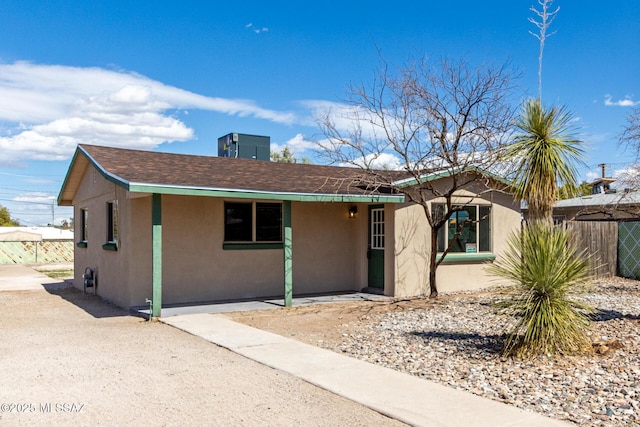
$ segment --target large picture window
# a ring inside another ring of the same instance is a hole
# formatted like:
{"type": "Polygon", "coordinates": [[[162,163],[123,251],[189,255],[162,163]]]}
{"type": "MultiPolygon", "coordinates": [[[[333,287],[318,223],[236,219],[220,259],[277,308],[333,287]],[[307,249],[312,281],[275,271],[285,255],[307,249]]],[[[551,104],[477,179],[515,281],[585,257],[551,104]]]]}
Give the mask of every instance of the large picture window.
{"type": "Polygon", "coordinates": [[[282,242],[282,205],[279,203],[255,202],[225,202],[225,218],[224,241],[227,242],[250,243],[255,242],[282,242]]]}
{"type": "MultiPolygon", "coordinates": [[[[484,205],[468,205],[464,206],[454,206],[455,210],[445,225],[439,230],[438,239],[438,252],[443,252],[447,249],[453,253],[466,253],[491,252],[490,206],[484,205]]],[[[440,215],[444,214],[445,208],[443,204],[434,205],[435,215],[440,215]]]]}

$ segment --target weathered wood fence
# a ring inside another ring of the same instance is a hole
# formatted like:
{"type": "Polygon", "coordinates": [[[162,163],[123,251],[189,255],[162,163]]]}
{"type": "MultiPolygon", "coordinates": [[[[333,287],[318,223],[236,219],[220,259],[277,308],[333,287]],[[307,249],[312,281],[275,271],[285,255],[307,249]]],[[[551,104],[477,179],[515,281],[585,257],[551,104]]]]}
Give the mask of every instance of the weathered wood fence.
{"type": "Polygon", "coordinates": [[[615,276],[617,274],[618,256],[618,223],[611,221],[568,221],[565,225],[577,247],[581,250],[586,250],[588,254],[592,256],[591,273],[597,277],[615,276]]]}

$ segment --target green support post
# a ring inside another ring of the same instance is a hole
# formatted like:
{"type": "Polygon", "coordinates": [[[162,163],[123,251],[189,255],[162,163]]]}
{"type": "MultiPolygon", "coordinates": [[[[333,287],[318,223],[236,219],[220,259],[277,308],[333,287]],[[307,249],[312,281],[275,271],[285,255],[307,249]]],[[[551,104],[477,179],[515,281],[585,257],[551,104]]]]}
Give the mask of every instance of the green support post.
{"type": "Polygon", "coordinates": [[[292,237],[291,214],[291,201],[283,201],[283,227],[284,239],[283,243],[284,273],[284,295],[285,307],[291,307],[292,305],[293,288],[292,255],[292,237]]]}
{"type": "Polygon", "coordinates": [[[155,318],[160,317],[161,313],[162,299],[162,217],[161,194],[153,194],[152,197],[152,311],[151,315],[155,318]]]}

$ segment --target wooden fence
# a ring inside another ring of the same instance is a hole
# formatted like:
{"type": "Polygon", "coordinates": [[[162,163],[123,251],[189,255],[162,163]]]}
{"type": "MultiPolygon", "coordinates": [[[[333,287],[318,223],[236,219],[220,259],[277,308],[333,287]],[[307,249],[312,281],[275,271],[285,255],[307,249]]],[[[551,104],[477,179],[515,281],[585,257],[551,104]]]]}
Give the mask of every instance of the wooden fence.
{"type": "Polygon", "coordinates": [[[565,223],[566,228],[570,233],[579,250],[586,250],[588,254],[592,256],[592,274],[598,277],[616,276],[617,270],[618,244],[618,223],[613,221],[570,221],[565,223]]]}

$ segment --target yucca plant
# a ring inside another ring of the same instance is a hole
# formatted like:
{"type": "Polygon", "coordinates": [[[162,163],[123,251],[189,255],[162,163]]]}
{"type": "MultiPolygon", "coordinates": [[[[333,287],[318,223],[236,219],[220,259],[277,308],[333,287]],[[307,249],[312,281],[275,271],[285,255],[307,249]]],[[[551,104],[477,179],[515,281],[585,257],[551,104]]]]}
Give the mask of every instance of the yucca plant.
{"type": "Polygon", "coordinates": [[[580,140],[574,135],[573,116],[564,108],[553,107],[545,108],[538,99],[528,101],[524,104],[522,113],[515,123],[516,131],[513,142],[506,151],[504,160],[513,163],[516,171],[512,179],[516,198],[528,202],[528,221],[552,223],[553,206],[556,201],[559,185],[563,185],[567,188],[577,188],[576,177],[576,165],[582,164],[583,152],[580,140]]]}
{"type": "Polygon", "coordinates": [[[589,322],[589,313],[594,312],[594,308],[573,298],[585,289],[590,277],[590,260],[584,252],[579,252],[569,239],[569,232],[547,224],[535,224],[527,227],[521,232],[513,233],[508,240],[508,248],[503,257],[487,268],[490,272],[514,285],[500,304],[503,312],[513,318],[514,323],[505,340],[502,350],[502,355],[526,358],[543,354],[568,354],[587,353],[592,351],[591,343],[587,333],[589,322]]]}

